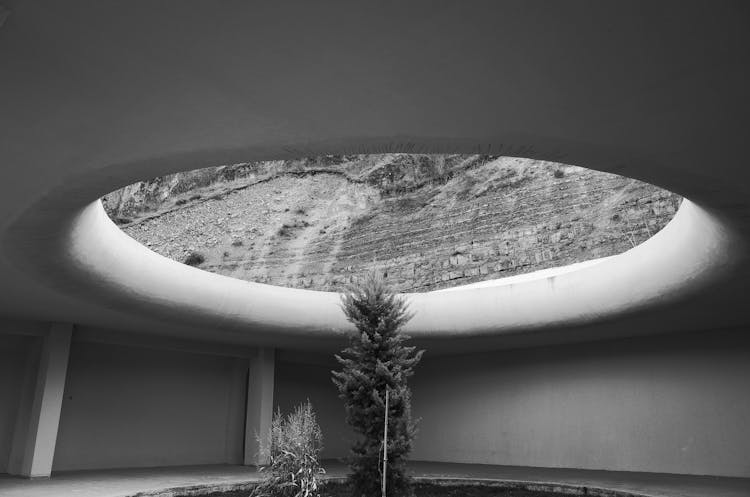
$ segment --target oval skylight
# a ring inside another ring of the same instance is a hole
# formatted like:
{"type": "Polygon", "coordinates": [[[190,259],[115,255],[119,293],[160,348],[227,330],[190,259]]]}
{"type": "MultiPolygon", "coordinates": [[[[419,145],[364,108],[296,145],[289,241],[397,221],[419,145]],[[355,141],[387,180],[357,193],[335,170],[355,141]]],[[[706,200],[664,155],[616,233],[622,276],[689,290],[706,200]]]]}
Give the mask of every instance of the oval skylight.
{"type": "Polygon", "coordinates": [[[678,195],[632,179],[573,166],[521,158],[462,155],[379,154],[373,155],[334,156],[238,164],[178,173],[133,184],[106,195],[102,200],[108,214],[124,232],[157,253],[204,270],[249,281],[289,287],[328,291],[340,291],[354,278],[372,270],[382,273],[397,292],[423,292],[497,279],[619,254],[650,238],[670,221],[682,201],[678,195]]]}

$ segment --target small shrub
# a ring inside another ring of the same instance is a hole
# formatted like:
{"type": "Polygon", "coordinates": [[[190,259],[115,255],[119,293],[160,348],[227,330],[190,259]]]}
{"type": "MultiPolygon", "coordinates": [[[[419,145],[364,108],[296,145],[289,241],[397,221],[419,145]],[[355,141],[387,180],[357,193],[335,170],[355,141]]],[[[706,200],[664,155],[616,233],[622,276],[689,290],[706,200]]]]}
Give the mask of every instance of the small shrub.
{"type": "Polygon", "coordinates": [[[243,241],[238,239],[232,241],[231,245],[236,247],[241,246],[243,245],[243,241]]]}
{"type": "Polygon", "coordinates": [[[312,225],[308,221],[304,220],[296,220],[290,223],[285,223],[281,226],[277,232],[277,236],[282,237],[291,237],[295,229],[307,228],[312,225]]]}
{"type": "Polygon", "coordinates": [[[296,209],[295,213],[299,215],[303,215],[306,214],[306,210],[303,208],[301,207],[296,209]]]}
{"type": "Polygon", "coordinates": [[[205,261],[205,256],[198,252],[194,251],[189,253],[183,261],[184,264],[191,266],[197,266],[201,264],[205,261]]]}
{"type": "Polygon", "coordinates": [[[251,497],[319,497],[322,482],[320,476],[325,473],[319,462],[319,458],[322,447],[322,433],[309,399],[307,402],[298,406],[295,411],[284,417],[279,410],[274,416],[268,443],[270,464],[260,470],[264,473],[264,478],[253,490],[251,497]]]}
{"type": "Polygon", "coordinates": [[[560,178],[564,177],[564,171],[560,170],[562,169],[557,169],[556,171],[555,169],[554,176],[556,178],[560,178]]]}
{"type": "Polygon", "coordinates": [[[351,223],[351,226],[356,227],[364,225],[370,221],[375,217],[375,213],[364,213],[354,218],[351,223]]]}

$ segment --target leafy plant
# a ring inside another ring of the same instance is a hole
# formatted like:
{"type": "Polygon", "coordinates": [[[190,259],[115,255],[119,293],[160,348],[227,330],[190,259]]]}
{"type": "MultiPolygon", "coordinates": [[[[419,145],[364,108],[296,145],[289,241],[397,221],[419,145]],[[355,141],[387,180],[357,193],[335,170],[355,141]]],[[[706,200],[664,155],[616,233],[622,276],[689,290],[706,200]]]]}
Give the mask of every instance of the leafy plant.
{"type": "Polygon", "coordinates": [[[318,461],[322,447],[322,433],[317,421],[312,405],[308,400],[285,417],[278,410],[273,417],[268,446],[270,464],[260,469],[264,474],[264,478],[252,492],[251,497],[319,497],[321,484],[320,475],[325,473],[318,461]]]}
{"type": "Polygon", "coordinates": [[[412,494],[410,481],[405,471],[405,462],[411,450],[412,442],[416,434],[416,425],[411,418],[411,394],[407,381],[425,351],[416,351],[414,347],[403,345],[408,337],[401,333],[402,326],[411,319],[405,300],[390,292],[381,278],[371,273],[360,285],[351,288],[342,298],[342,308],[348,320],[354,324],[357,330],[350,338],[350,345],[335,357],[342,366],[341,371],[333,371],[333,381],[345,403],[347,422],[361,437],[353,443],[349,460],[350,470],[349,480],[355,496],[375,497],[380,495],[382,471],[380,465],[385,419],[385,392],[389,394],[387,451],[388,463],[386,474],[387,493],[392,496],[412,494]]]}

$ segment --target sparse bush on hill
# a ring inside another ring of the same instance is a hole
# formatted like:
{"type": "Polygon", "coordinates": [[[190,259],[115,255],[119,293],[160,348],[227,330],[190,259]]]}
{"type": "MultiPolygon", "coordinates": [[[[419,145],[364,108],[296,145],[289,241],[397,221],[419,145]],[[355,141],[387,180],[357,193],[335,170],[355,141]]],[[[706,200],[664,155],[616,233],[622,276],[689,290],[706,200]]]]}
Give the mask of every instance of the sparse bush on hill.
{"type": "Polygon", "coordinates": [[[197,266],[201,264],[205,261],[205,256],[199,252],[193,251],[187,255],[183,261],[184,264],[191,266],[197,266]]]}
{"type": "Polygon", "coordinates": [[[276,234],[280,237],[290,237],[295,229],[307,228],[312,225],[308,221],[304,220],[294,220],[296,221],[284,223],[278,230],[276,234]]]}
{"type": "Polygon", "coordinates": [[[369,212],[360,215],[353,218],[351,222],[351,226],[360,226],[365,224],[375,217],[375,213],[369,212]]]}
{"type": "Polygon", "coordinates": [[[315,413],[309,400],[305,403],[300,405],[291,413],[284,417],[279,410],[274,416],[268,442],[270,464],[261,469],[265,478],[253,490],[251,497],[316,497],[320,495],[321,479],[320,475],[325,472],[318,461],[322,447],[322,432],[317,422],[315,413]]]}

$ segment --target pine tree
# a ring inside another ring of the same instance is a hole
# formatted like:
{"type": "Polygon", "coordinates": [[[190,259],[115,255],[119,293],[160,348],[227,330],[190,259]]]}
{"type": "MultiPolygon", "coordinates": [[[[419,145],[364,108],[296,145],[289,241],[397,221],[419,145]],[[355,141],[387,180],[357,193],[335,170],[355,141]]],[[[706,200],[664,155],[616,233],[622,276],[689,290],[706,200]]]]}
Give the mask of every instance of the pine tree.
{"type": "Polygon", "coordinates": [[[361,436],[353,445],[349,459],[350,479],[354,497],[376,497],[380,495],[382,456],[386,388],[389,392],[388,433],[388,465],[386,475],[388,497],[412,495],[410,481],[405,472],[405,463],[411,449],[417,428],[411,418],[411,394],[407,382],[424,351],[416,351],[414,347],[403,345],[408,338],[400,332],[401,327],[411,319],[405,300],[390,292],[382,279],[370,274],[361,285],[351,287],[342,298],[342,308],[348,320],[354,324],[357,330],[350,338],[350,345],[335,357],[342,366],[341,371],[333,371],[333,381],[345,403],[347,423],[361,436]]]}

